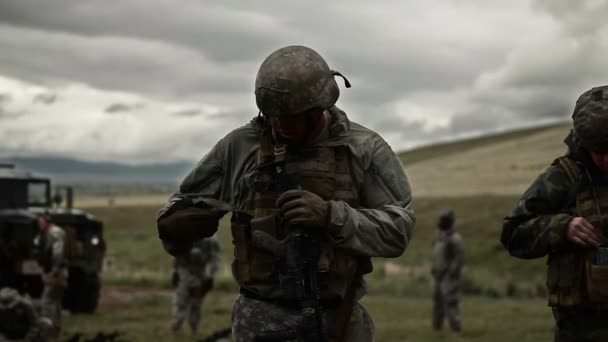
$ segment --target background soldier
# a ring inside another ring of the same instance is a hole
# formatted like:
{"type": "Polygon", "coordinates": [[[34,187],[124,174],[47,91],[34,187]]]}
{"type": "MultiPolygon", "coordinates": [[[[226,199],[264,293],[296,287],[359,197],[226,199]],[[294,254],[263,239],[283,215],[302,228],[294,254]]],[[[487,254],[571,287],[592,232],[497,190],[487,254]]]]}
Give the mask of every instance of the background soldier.
{"type": "Polygon", "coordinates": [[[38,317],[31,302],[27,298],[21,297],[15,289],[5,287],[0,290],[0,341],[12,341],[41,342],[46,341],[45,335],[51,324],[50,320],[38,317]]]}
{"type": "Polygon", "coordinates": [[[444,212],[439,216],[437,237],[434,243],[432,265],[431,271],[433,278],[433,318],[432,322],[434,330],[439,330],[442,328],[444,319],[447,316],[451,329],[456,332],[461,332],[461,319],[459,310],[460,290],[460,280],[461,272],[464,262],[464,249],[461,235],[454,228],[455,215],[453,210],[449,210],[444,212]]]}
{"type": "Polygon", "coordinates": [[[173,261],[173,282],[176,287],[176,293],[173,317],[170,323],[171,330],[175,333],[179,330],[184,320],[189,312],[188,322],[191,329],[192,335],[196,335],[201,313],[201,306],[203,299],[206,294],[213,286],[213,277],[218,270],[220,259],[220,246],[217,238],[215,236],[208,238],[199,240],[194,243],[189,253],[175,257],[173,261]]]}
{"type": "Polygon", "coordinates": [[[180,191],[159,214],[158,223],[159,235],[168,253],[178,254],[188,248],[189,241],[213,234],[217,229],[218,221],[227,211],[232,210],[232,234],[235,247],[233,271],[241,292],[233,307],[233,339],[239,342],[259,339],[311,341],[336,340],[355,341],[373,341],[374,326],[367,312],[358,302],[365,292],[363,274],[371,272],[371,257],[396,257],[402,254],[410,240],[415,220],[411,205],[410,187],[401,163],[389,146],[378,134],[349,120],[344,112],[335,106],[340,91],[334,77],[343,75],[332,70],[317,52],[304,46],[288,46],[271,53],[261,65],[256,78],[255,95],[260,114],[248,124],[229,133],[204,157],[181,184],[180,191]]]}
{"type": "Polygon", "coordinates": [[[547,279],[548,299],[556,320],[555,341],[608,341],[608,327],[606,323],[608,316],[608,249],[606,249],[608,202],[608,85],[589,90],[582,94],[576,103],[573,115],[573,129],[565,141],[568,146],[567,155],[559,158],[533,182],[504,222],[501,240],[512,256],[527,259],[549,255],[547,279]]]}
{"type": "Polygon", "coordinates": [[[50,319],[53,325],[50,333],[50,337],[58,337],[61,329],[62,301],[64,291],[67,285],[68,270],[65,254],[66,235],[63,229],[52,223],[50,216],[46,215],[38,216],[39,234],[37,237],[39,252],[38,258],[44,272],[43,277],[44,288],[41,300],[41,310],[42,316],[50,319]]]}

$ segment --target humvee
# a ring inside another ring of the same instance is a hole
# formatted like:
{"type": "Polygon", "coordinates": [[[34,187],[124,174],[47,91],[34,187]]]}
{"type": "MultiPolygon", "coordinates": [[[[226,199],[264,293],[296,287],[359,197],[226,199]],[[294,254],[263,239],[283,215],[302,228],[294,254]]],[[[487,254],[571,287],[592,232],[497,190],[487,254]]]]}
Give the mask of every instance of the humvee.
{"type": "Polygon", "coordinates": [[[28,172],[16,171],[13,164],[0,164],[0,287],[7,286],[12,287],[35,298],[40,296],[42,291],[42,269],[37,259],[38,243],[36,237],[38,233],[37,217],[41,214],[48,214],[55,224],[65,230],[67,239],[66,244],[66,253],[68,261],[69,275],[63,301],[64,308],[74,312],[94,312],[97,306],[100,292],[100,274],[106,247],[103,237],[103,223],[89,213],[73,208],[73,192],[70,186],[52,188],[50,179],[36,176],[28,172]]]}

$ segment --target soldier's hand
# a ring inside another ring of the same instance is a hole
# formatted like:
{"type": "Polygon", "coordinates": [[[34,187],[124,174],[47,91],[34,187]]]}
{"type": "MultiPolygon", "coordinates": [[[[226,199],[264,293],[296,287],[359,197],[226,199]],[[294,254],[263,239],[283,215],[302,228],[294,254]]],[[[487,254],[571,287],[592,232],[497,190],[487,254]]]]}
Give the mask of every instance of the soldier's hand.
{"type": "Polygon", "coordinates": [[[598,247],[602,243],[602,239],[593,225],[588,221],[584,218],[580,217],[576,217],[570,220],[566,229],[566,235],[567,239],[579,245],[586,247],[598,247]]]}
{"type": "Polygon", "coordinates": [[[327,227],[329,215],[329,203],[314,193],[304,190],[289,190],[282,194],[276,201],[276,206],[280,208],[283,219],[290,225],[301,225],[320,228],[327,227]]]}

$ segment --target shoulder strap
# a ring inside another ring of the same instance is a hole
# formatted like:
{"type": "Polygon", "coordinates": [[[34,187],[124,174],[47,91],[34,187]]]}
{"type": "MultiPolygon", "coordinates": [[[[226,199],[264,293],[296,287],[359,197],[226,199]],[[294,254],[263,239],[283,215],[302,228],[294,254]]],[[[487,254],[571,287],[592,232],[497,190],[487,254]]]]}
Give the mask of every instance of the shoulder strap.
{"type": "Polygon", "coordinates": [[[567,174],[573,185],[570,190],[568,196],[568,200],[564,206],[564,209],[566,209],[575,204],[576,210],[578,215],[580,211],[578,206],[578,202],[577,198],[581,189],[582,185],[582,172],[579,164],[571,158],[564,156],[558,158],[554,161],[553,165],[560,165],[564,169],[567,174]]]}
{"type": "Polygon", "coordinates": [[[572,182],[575,185],[578,181],[579,183],[580,172],[581,174],[580,169],[578,164],[572,159],[568,157],[562,156],[557,159],[554,163],[560,165],[566,172],[569,178],[572,182]]]}

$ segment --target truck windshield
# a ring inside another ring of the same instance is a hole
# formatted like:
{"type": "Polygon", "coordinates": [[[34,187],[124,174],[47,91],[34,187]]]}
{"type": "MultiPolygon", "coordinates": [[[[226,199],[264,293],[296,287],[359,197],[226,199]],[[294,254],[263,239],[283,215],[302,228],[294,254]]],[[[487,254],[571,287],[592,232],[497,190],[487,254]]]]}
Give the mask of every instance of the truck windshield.
{"type": "Polygon", "coordinates": [[[0,208],[15,208],[38,207],[46,207],[50,206],[50,181],[43,179],[0,179],[0,208]]]}

